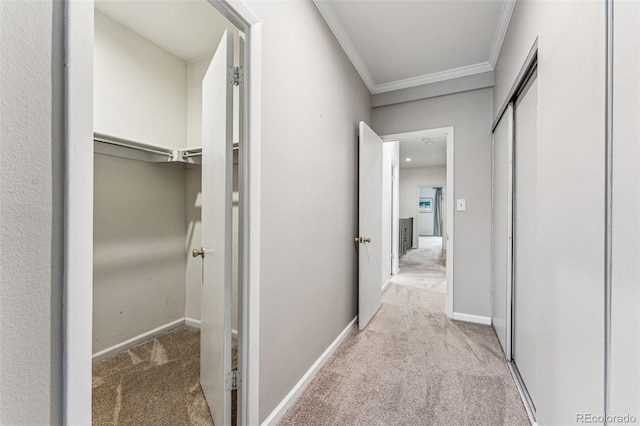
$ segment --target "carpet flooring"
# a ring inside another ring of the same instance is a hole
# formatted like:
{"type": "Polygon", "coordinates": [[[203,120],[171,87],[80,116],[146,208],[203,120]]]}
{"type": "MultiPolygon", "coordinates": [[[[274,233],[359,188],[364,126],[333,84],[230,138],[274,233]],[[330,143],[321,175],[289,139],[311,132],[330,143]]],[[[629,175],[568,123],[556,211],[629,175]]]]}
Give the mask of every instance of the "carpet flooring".
{"type": "MultiPolygon", "coordinates": [[[[199,382],[200,372],[200,330],[183,326],[143,342],[132,348],[115,355],[93,365],[92,416],[92,425],[141,425],[176,426],[180,425],[207,426],[214,425],[199,382]]],[[[232,346],[232,357],[233,369],[237,364],[237,344],[234,338],[232,346]]],[[[236,392],[232,391],[232,424],[235,424],[236,404],[236,392]]]]}
{"type": "Polygon", "coordinates": [[[400,261],[400,274],[396,275],[383,295],[383,304],[379,312],[364,331],[353,330],[294,405],[280,421],[279,425],[372,425],[530,425],[528,418],[494,332],[489,326],[449,320],[445,314],[445,252],[434,247],[410,250],[400,261]]]}

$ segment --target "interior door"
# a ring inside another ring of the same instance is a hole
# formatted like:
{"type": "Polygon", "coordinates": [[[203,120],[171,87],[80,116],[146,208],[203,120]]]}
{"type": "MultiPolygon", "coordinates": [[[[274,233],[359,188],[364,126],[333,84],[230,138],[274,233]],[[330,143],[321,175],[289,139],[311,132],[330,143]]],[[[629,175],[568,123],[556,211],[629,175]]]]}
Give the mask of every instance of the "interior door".
{"type": "Polygon", "coordinates": [[[362,121],[359,126],[359,237],[355,238],[358,245],[359,297],[358,317],[359,329],[363,330],[375,315],[381,306],[381,296],[382,278],[381,274],[382,260],[382,240],[383,228],[382,215],[383,205],[382,201],[383,183],[383,142],[379,136],[362,121]]]}
{"type": "Polygon", "coordinates": [[[203,285],[201,295],[201,367],[200,376],[201,384],[215,424],[219,426],[231,425],[231,398],[230,385],[231,357],[231,299],[232,259],[232,186],[233,140],[233,86],[228,77],[228,69],[233,66],[233,34],[226,30],[202,82],[202,135],[203,139],[202,172],[202,240],[204,253],[203,264],[203,285]]]}
{"type": "Polygon", "coordinates": [[[514,229],[513,242],[514,246],[513,281],[514,302],[513,321],[513,344],[512,359],[525,386],[525,391],[535,412],[537,385],[537,359],[536,350],[538,316],[537,283],[537,272],[540,267],[537,257],[537,207],[538,203],[537,184],[537,83],[535,74],[530,79],[516,100],[514,122],[515,131],[514,144],[514,229]]]}
{"type": "Polygon", "coordinates": [[[513,119],[513,108],[509,104],[493,133],[493,268],[492,291],[492,323],[504,351],[507,360],[511,361],[511,306],[512,294],[511,290],[512,282],[511,276],[512,270],[512,155],[513,141],[512,137],[513,119]]]}

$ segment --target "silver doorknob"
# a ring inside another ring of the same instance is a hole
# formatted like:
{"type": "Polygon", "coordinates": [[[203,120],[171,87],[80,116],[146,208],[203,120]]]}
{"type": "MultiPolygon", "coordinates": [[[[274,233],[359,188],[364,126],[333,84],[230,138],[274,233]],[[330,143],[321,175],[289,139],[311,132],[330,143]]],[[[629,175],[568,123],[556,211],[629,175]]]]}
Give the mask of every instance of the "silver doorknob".
{"type": "Polygon", "coordinates": [[[371,238],[365,237],[356,237],[355,240],[356,243],[371,243],[371,238]]]}
{"type": "Polygon", "coordinates": [[[205,253],[204,248],[199,248],[201,249],[193,249],[192,251],[192,255],[194,258],[200,256],[203,258],[204,258],[205,253]]]}

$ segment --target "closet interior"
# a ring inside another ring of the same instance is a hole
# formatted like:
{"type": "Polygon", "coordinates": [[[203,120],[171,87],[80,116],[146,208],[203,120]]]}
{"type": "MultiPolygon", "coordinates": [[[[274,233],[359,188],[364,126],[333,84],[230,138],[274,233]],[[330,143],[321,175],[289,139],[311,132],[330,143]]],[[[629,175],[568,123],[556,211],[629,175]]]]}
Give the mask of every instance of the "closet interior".
{"type": "MultiPolygon", "coordinates": [[[[206,0],[154,2],[97,0],[95,4],[94,64],[94,216],[93,347],[93,423],[98,424],[214,424],[200,385],[200,348],[201,288],[203,284],[203,258],[192,256],[192,250],[201,248],[202,136],[202,80],[225,30],[230,31],[237,46],[240,32],[206,0]]],[[[234,102],[234,135],[232,241],[232,327],[235,343],[238,329],[238,102],[234,102]]],[[[237,359],[237,346],[234,342],[233,364],[237,359]]],[[[234,98],[238,101],[238,88],[234,86],[234,98]]]]}

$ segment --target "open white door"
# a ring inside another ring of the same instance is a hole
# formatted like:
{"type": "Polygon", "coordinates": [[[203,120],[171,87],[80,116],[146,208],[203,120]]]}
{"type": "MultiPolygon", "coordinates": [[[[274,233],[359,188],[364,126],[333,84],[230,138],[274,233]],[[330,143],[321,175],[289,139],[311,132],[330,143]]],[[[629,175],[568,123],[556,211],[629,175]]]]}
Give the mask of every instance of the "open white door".
{"type": "Polygon", "coordinates": [[[201,297],[201,370],[200,377],[202,388],[216,426],[227,426],[231,424],[231,341],[232,207],[233,125],[233,82],[228,78],[229,67],[233,67],[233,34],[226,30],[202,82],[203,143],[202,168],[202,241],[204,253],[203,263],[204,267],[201,297]]]}
{"type": "Polygon", "coordinates": [[[381,296],[382,278],[381,274],[382,260],[382,232],[383,226],[382,217],[383,157],[383,140],[361,120],[359,127],[359,237],[355,238],[359,246],[358,254],[359,286],[359,298],[358,317],[359,329],[363,330],[381,307],[381,296]]]}

